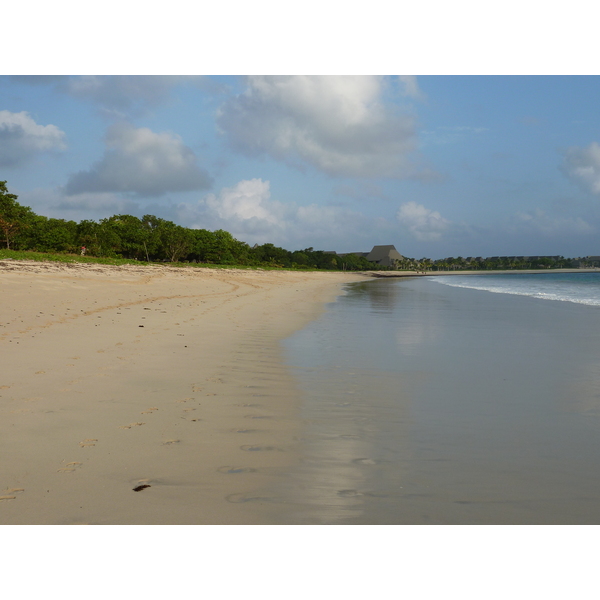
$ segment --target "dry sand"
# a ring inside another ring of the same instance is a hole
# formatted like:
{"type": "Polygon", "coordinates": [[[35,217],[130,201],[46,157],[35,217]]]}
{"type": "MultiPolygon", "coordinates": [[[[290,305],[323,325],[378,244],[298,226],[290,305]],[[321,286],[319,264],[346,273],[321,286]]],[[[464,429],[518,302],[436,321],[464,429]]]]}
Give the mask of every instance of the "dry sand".
{"type": "Polygon", "coordinates": [[[341,283],[360,280],[364,275],[347,273],[184,269],[160,266],[140,267],[0,261],[0,524],[248,524],[269,522],[269,498],[264,494],[272,477],[294,464],[296,439],[300,429],[298,392],[280,359],[278,342],[316,317],[339,292],[341,283]]]}

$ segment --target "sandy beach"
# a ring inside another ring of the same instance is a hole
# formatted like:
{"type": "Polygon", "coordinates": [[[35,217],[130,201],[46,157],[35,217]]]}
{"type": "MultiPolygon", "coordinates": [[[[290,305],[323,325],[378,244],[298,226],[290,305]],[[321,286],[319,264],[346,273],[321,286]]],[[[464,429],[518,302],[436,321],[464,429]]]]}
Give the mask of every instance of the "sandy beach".
{"type": "Polygon", "coordinates": [[[280,361],[278,342],[318,316],[340,292],[342,283],[364,279],[364,275],[349,273],[225,270],[155,266],[117,266],[0,261],[0,341],[2,370],[0,376],[0,524],[247,524],[268,522],[269,500],[260,495],[272,476],[294,464],[298,417],[298,394],[293,380],[280,361]]]}

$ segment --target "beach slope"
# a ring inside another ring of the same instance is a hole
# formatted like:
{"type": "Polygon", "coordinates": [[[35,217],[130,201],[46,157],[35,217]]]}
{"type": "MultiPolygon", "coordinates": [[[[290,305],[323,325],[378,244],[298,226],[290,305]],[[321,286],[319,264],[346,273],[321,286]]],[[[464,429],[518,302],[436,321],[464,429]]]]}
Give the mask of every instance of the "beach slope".
{"type": "Polygon", "coordinates": [[[116,266],[0,261],[0,446],[0,524],[235,524],[268,522],[269,503],[277,500],[264,495],[270,480],[298,460],[293,450],[299,429],[299,397],[293,381],[280,360],[279,341],[312,320],[341,292],[341,284],[365,278],[358,274],[307,272],[226,270],[156,266],[116,266]]]}

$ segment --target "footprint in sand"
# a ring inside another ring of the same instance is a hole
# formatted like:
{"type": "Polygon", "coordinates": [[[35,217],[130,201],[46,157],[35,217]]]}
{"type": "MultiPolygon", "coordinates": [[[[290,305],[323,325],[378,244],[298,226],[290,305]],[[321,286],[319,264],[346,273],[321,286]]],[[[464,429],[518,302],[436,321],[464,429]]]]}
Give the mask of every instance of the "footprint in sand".
{"type": "Polygon", "coordinates": [[[74,472],[77,468],[81,467],[82,463],[80,462],[74,461],[76,462],[71,462],[66,464],[65,467],[60,468],[57,472],[61,473],[65,472],[74,472]]]}
{"type": "Polygon", "coordinates": [[[97,440],[99,439],[86,439],[80,442],[79,443],[80,447],[88,447],[95,446],[95,442],[99,441],[97,440]]]}
{"type": "Polygon", "coordinates": [[[177,403],[185,403],[190,400],[194,400],[196,398],[192,397],[186,397],[186,398],[174,401],[177,403]]]}
{"type": "Polygon", "coordinates": [[[24,492],[24,488],[12,488],[7,490],[6,489],[6,494],[0,496],[0,501],[5,500],[12,500],[16,499],[16,495],[14,494],[18,494],[24,492]]]}
{"type": "Polygon", "coordinates": [[[152,407],[148,409],[147,410],[142,412],[141,414],[151,414],[153,412],[158,410],[158,408],[154,407],[152,407]]]}
{"type": "Polygon", "coordinates": [[[129,425],[119,426],[120,429],[131,429],[132,427],[145,425],[145,423],[141,422],[130,423],[129,425]]]}
{"type": "Polygon", "coordinates": [[[172,445],[180,443],[180,440],[178,439],[174,439],[170,440],[167,440],[162,443],[162,445],[172,445]]]}
{"type": "Polygon", "coordinates": [[[248,467],[240,467],[224,466],[217,469],[218,472],[228,474],[251,473],[257,472],[257,469],[252,468],[248,467]]]}
{"type": "Polygon", "coordinates": [[[261,502],[279,502],[279,499],[274,497],[262,496],[253,496],[242,493],[236,494],[229,494],[225,499],[227,502],[234,503],[261,502]]]}

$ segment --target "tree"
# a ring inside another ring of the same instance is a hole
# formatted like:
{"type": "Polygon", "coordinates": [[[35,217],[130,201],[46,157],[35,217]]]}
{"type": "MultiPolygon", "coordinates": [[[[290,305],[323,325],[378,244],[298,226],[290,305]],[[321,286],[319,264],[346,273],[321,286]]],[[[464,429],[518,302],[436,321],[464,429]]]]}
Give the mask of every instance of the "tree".
{"type": "Polygon", "coordinates": [[[271,243],[266,243],[254,249],[253,252],[258,261],[264,263],[274,266],[282,267],[283,266],[287,267],[291,266],[292,260],[291,253],[286,250],[271,243]]]}
{"type": "Polygon", "coordinates": [[[433,265],[431,259],[425,257],[420,260],[420,264],[422,269],[425,271],[431,270],[433,265]]]}
{"type": "Polygon", "coordinates": [[[213,233],[205,229],[191,229],[193,241],[191,251],[191,257],[201,263],[207,263],[214,262],[218,259],[212,255],[212,248],[214,244],[214,238],[213,233]]]}
{"type": "Polygon", "coordinates": [[[89,255],[98,256],[102,255],[99,237],[100,229],[100,224],[92,220],[82,220],[77,225],[77,238],[79,247],[85,246],[89,255]]]}
{"type": "Polygon", "coordinates": [[[144,241],[144,247],[146,258],[149,262],[151,258],[165,257],[163,250],[161,238],[161,225],[168,221],[153,215],[144,215],[141,220],[142,226],[147,231],[147,236],[144,241]]]}
{"type": "Polygon", "coordinates": [[[235,254],[238,250],[238,246],[239,242],[227,231],[220,229],[213,232],[214,240],[214,250],[218,255],[218,262],[222,264],[231,264],[235,262],[235,254]]]}
{"type": "Polygon", "coordinates": [[[186,255],[193,249],[194,237],[191,230],[167,221],[163,221],[158,228],[162,249],[166,254],[170,262],[176,262],[182,257],[186,255]]]}
{"type": "Polygon", "coordinates": [[[146,258],[146,244],[150,236],[148,228],[144,226],[143,221],[132,215],[124,214],[126,215],[115,215],[106,219],[101,220],[103,239],[107,240],[113,251],[118,254],[126,258],[142,259],[146,258]]]}
{"type": "Polygon", "coordinates": [[[14,194],[9,193],[6,185],[7,181],[0,181],[0,229],[3,234],[7,249],[10,249],[11,244],[15,239],[18,233],[29,227],[36,215],[30,208],[20,205],[17,201],[18,196],[14,194]]]}
{"type": "MultiPolygon", "coordinates": [[[[346,255],[342,257],[338,257],[340,263],[343,270],[352,270],[356,271],[365,269],[362,258],[352,253],[346,255]]],[[[371,268],[373,266],[369,264],[367,268],[371,268]]]]}
{"type": "Polygon", "coordinates": [[[42,252],[75,252],[78,246],[77,242],[78,238],[78,227],[76,222],[36,215],[23,236],[27,248],[42,252]]]}
{"type": "Polygon", "coordinates": [[[100,220],[98,229],[96,233],[99,245],[99,255],[105,257],[117,257],[121,256],[121,240],[119,228],[115,224],[110,218],[100,220]]]}
{"type": "Polygon", "coordinates": [[[305,252],[299,251],[294,251],[291,256],[291,260],[298,266],[307,266],[309,262],[309,257],[305,252]]]}

